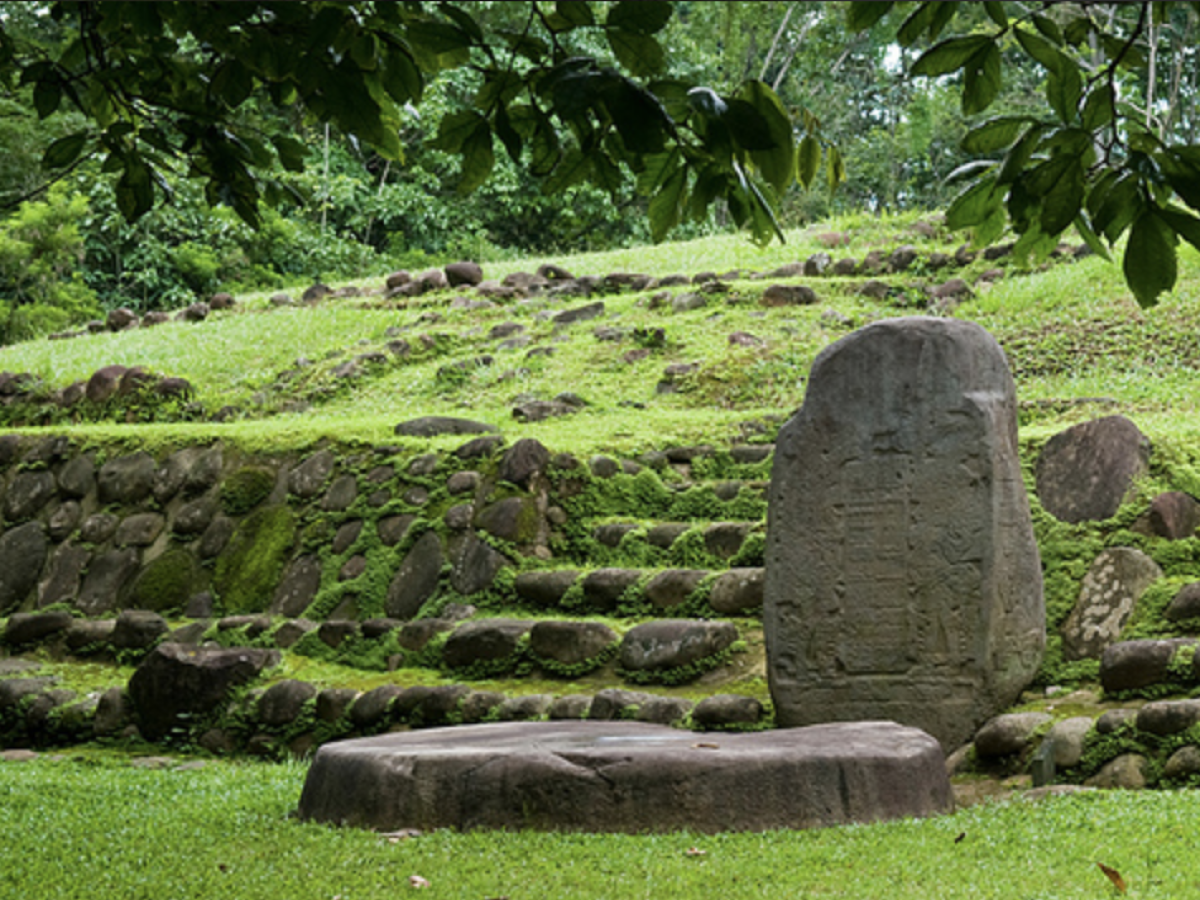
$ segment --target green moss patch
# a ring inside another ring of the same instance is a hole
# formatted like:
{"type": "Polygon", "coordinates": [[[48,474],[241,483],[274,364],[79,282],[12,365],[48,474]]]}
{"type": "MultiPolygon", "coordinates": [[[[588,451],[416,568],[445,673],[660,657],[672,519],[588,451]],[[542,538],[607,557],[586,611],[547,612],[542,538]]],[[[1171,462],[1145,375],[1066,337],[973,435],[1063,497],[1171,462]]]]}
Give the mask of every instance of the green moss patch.
{"type": "Polygon", "coordinates": [[[275,473],[267,468],[248,466],[235,471],[224,480],[220,489],[221,504],[226,513],[233,516],[240,516],[246,514],[267,499],[273,489],[275,482],[275,473]]]}
{"type": "Polygon", "coordinates": [[[185,606],[190,596],[198,590],[204,579],[198,564],[192,554],[182,549],[171,549],[148,564],[137,577],[131,590],[131,603],[133,607],[161,612],[180,609],[185,606]]]}
{"type": "Polygon", "coordinates": [[[293,514],[287,507],[274,506],[261,509],[248,516],[238,527],[223,554],[218,558],[214,578],[214,587],[226,613],[260,612],[267,607],[272,591],[278,580],[294,540],[296,527],[293,514]]]}

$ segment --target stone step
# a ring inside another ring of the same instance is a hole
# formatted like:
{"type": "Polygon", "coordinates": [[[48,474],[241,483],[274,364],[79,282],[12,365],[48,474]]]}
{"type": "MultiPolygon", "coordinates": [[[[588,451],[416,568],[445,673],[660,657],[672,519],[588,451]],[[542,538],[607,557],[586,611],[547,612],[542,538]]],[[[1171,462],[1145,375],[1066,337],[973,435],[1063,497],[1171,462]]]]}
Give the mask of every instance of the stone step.
{"type": "Polygon", "coordinates": [[[696,569],[643,570],[622,568],[535,570],[518,574],[514,582],[515,595],[523,602],[538,609],[553,610],[585,610],[610,614],[619,612],[622,606],[640,606],[651,612],[667,613],[699,600],[698,589],[708,588],[708,597],[703,603],[719,615],[732,616],[758,615],[762,607],[763,569],[755,567],[729,569],[718,573],[696,569]]]}
{"type": "Polygon", "coordinates": [[[592,528],[592,537],[603,546],[616,549],[631,534],[652,547],[669,552],[682,536],[690,532],[699,532],[702,536],[704,551],[716,557],[727,560],[736,556],[743,547],[747,538],[754,533],[765,534],[765,523],[761,521],[732,521],[703,523],[691,522],[609,522],[592,528]]]}
{"type": "Polygon", "coordinates": [[[1153,691],[1156,686],[1167,684],[1193,685],[1200,681],[1200,661],[1196,652],[1200,647],[1200,637],[1134,640],[1115,643],[1104,649],[1100,662],[1100,678],[1103,689],[1109,693],[1153,691]]]}

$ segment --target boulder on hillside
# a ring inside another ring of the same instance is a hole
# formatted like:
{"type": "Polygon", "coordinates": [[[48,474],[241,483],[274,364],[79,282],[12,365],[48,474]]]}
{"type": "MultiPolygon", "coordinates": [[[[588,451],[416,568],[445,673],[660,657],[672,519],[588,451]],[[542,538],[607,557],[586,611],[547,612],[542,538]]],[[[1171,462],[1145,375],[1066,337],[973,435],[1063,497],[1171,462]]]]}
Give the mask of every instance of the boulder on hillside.
{"type": "Polygon", "coordinates": [[[458,435],[495,433],[499,430],[493,425],[465,419],[445,416],[425,416],[397,424],[394,429],[394,433],[401,436],[418,437],[432,437],[442,435],[458,435]]]}
{"type": "Polygon", "coordinates": [[[806,285],[796,285],[774,284],[767,287],[761,298],[761,305],[769,307],[790,306],[806,306],[815,304],[820,301],[815,291],[806,285]]]}
{"type": "Polygon", "coordinates": [[[483,272],[478,263],[467,261],[462,261],[446,265],[444,271],[449,286],[454,287],[464,285],[478,285],[483,279],[483,272]]]}
{"type": "Polygon", "coordinates": [[[1164,613],[1164,617],[1169,621],[1180,621],[1195,618],[1200,618],[1200,580],[1186,584],[1177,591],[1164,613]]]}
{"type": "Polygon", "coordinates": [[[1134,479],[1148,471],[1151,448],[1149,441],[1133,422],[1123,416],[1115,415],[1076,425],[1053,436],[1039,454],[1035,469],[1037,496],[1047,511],[1064,522],[1073,523],[1104,520],[1113,517],[1130,492],[1134,479]]]}
{"type": "Polygon", "coordinates": [[[1184,492],[1173,491],[1160,494],[1153,499],[1145,516],[1144,525],[1150,534],[1170,540],[1181,540],[1195,536],[1197,527],[1200,527],[1200,502],[1184,492]]]}
{"type": "Polygon", "coordinates": [[[250,682],[266,668],[280,663],[279,651],[243,648],[229,649],[185,647],[169,643],[159,645],[146,657],[130,679],[129,696],[143,736],[150,741],[160,741],[178,729],[187,730],[196,724],[198,718],[214,712],[228,697],[231,689],[250,682]]]}

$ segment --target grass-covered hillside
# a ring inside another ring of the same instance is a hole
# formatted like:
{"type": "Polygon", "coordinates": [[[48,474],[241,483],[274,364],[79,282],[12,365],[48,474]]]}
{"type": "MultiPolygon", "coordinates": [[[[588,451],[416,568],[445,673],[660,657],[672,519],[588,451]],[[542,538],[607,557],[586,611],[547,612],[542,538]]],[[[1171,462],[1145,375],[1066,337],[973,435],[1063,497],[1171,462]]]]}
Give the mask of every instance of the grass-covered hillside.
{"type": "Polygon", "coordinates": [[[484,278],[495,281],[551,263],[600,281],[587,296],[540,292],[490,299],[470,289],[447,289],[417,296],[385,298],[385,272],[373,274],[324,299],[284,304],[265,295],[237,296],[235,306],[205,318],[0,348],[0,371],[33,374],[32,397],[41,400],[108,365],[142,366],[160,375],[185,378],[194,390],[194,402],[111,408],[12,403],[0,411],[6,425],[77,426],[79,434],[125,435],[141,443],[182,433],[267,445],[303,446],[322,436],[387,441],[396,422],[431,413],[463,415],[504,426],[506,437],[535,436],[549,446],[578,453],[639,451],[668,444],[770,439],[773,427],[802,402],[806,372],[819,349],[873,318],[937,311],[978,322],[991,331],[1010,355],[1029,437],[1104,411],[1124,411],[1149,432],[1184,433],[1195,411],[1194,373],[1200,359],[1197,254],[1184,247],[1180,287],[1156,309],[1140,311],[1123,284],[1119,267],[1094,257],[1072,262],[1069,253],[1043,271],[1024,272],[1008,257],[953,264],[961,239],[916,219],[855,218],[825,223],[789,234],[787,244],[758,249],[739,235],[609,253],[484,265],[484,278]],[[767,274],[825,251],[834,260],[889,254],[907,244],[918,253],[910,268],[898,274],[774,278],[767,274]],[[514,420],[513,407],[528,399],[548,400],[569,391],[588,404],[571,417],[527,424],[514,420]],[[763,289],[776,282],[811,286],[818,300],[810,305],[763,306],[763,289]],[[964,278],[973,292],[956,303],[931,300],[927,291],[952,278],[964,278]],[[602,314],[571,326],[557,324],[555,315],[601,301],[602,314]],[[603,282],[614,273],[643,273],[657,279],[645,291],[603,282]],[[666,277],[704,275],[701,284],[658,285],[666,277]]]}

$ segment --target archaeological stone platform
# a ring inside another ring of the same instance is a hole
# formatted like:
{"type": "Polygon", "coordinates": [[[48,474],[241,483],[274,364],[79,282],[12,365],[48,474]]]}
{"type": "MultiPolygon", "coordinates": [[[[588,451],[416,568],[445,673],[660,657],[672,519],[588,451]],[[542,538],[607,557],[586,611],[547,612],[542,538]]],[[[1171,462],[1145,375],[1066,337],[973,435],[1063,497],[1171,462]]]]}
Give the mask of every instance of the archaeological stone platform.
{"type": "Polygon", "coordinates": [[[699,734],[638,722],[580,722],[502,723],[408,732],[327,744],[319,749],[303,790],[298,812],[302,819],[382,830],[448,828],[532,829],[581,832],[748,831],[817,827],[935,815],[952,811],[953,801],[939,742],[923,732],[889,722],[841,723],[754,733],[699,734]]]}

